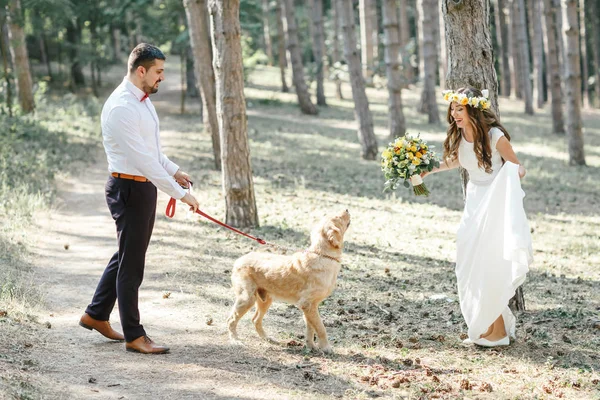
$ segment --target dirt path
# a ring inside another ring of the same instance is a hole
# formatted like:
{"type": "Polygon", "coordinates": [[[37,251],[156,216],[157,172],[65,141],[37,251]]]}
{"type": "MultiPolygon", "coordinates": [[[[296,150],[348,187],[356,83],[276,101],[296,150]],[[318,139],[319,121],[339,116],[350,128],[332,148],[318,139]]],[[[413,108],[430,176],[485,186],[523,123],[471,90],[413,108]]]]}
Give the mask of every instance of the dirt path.
{"type": "MultiPolygon", "coordinates": [[[[320,374],[311,363],[303,365],[303,355],[297,351],[290,354],[275,346],[252,342],[243,348],[229,346],[223,323],[229,308],[229,270],[233,259],[242,254],[246,245],[229,240],[227,234],[200,223],[181,208],[174,221],[168,220],[163,216],[167,196],[160,194],[155,229],[147,260],[145,279],[140,292],[140,311],[146,331],[155,341],[171,346],[171,354],[152,356],[129,353],[124,350],[124,344],[107,341],[97,333],[78,327],[77,321],[90,300],[98,280],[116,245],[114,224],[107,210],[103,190],[107,175],[104,155],[100,148],[95,162],[75,174],[59,178],[58,205],[51,214],[36,216],[34,258],[37,280],[46,294],[47,314],[40,317],[40,322],[50,322],[51,329],[38,329],[36,344],[29,349],[29,356],[39,372],[43,391],[48,398],[147,399],[220,398],[260,399],[321,397],[331,394],[341,395],[349,387],[348,383],[320,374]],[[319,379],[306,379],[307,368],[319,375],[319,379]]],[[[178,88],[171,84],[156,97],[155,104],[161,118],[164,151],[190,173],[197,171],[190,161],[198,162],[197,148],[188,140],[190,123],[197,125],[198,117],[176,115],[178,88]]],[[[209,172],[198,180],[207,185],[218,185],[218,175],[209,172]]],[[[240,328],[250,340],[256,337],[247,318],[240,328]]],[[[110,319],[115,329],[120,329],[116,307],[110,319]]],[[[271,311],[287,312],[284,305],[271,311]]],[[[294,318],[300,332],[299,318],[294,318]]]]}

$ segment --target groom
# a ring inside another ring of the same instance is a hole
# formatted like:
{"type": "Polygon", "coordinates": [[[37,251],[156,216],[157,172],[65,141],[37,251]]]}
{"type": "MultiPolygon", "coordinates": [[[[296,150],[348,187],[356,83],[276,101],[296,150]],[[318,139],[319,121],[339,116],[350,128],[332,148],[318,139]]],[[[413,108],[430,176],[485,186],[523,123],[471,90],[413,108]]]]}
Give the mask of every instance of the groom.
{"type": "Polygon", "coordinates": [[[161,152],[158,115],[148,96],[157,92],[160,84],[164,79],[164,68],[165,56],[157,47],[143,43],[135,47],[129,57],[127,75],[106,101],[101,114],[102,135],[110,174],[105,189],[108,207],[116,224],[118,248],[110,260],[101,278],[94,295],[79,323],[83,327],[90,330],[94,329],[109,339],[126,341],[126,351],[157,354],[169,352],[169,347],[158,345],[148,337],[140,321],[138,305],[138,291],[143,279],[146,252],[154,226],[157,196],[157,188],[169,195],[186,203],[195,211],[199,205],[197,200],[183,189],[191,182],[190,177],[161,152]],[[121,323],[124,332],[124,336],[112,329],[108,321],[117,299],[121,323]]]}

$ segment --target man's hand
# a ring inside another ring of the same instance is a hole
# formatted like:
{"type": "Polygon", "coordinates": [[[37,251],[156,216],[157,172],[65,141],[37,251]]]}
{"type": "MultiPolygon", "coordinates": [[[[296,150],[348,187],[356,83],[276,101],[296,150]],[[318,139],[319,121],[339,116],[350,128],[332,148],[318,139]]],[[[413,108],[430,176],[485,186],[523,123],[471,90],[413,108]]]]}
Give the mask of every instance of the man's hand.
{"type": "Polygon", "coordinates": [[[196,212],[196,211],[199,207],[199,203],[194,196],[189,193],[186,193],[184,197],[180,199],[182,202],[190,206],[190,210],[196,212]]]}
{"type": "Polygon", "coordinates": [[[190,176],[186,173],[181,171],[182,170],[178,170],[173,176],[177,183],[186,188],[189,188],[189,184],[192,183],[190,176]]]}

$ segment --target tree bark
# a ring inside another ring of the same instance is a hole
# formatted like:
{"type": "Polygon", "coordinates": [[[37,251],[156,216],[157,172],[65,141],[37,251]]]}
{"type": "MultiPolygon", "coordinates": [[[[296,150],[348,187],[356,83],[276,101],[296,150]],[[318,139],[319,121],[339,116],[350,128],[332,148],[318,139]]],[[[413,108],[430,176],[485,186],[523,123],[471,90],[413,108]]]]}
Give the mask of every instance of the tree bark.
{"type": "Polygon", "coordinates": [[[581,110],[581,79],[579,45],[579,31],[578,27],[579,21],[578,8],[578,4],[577,0],[563,0],[565,5],[565,11],[564,30],[566,50],[565,73],[566,123],[568,140],[569,160],[569,165],[585,165],[584,146],[582,127],[581,110]]]}
{"type": "Polygon", "coordinates": [[[580,31],[581,66],[582,80],[582,91],[583,89],[582,98],[582,104],[583,108],[588,108],[590,103],[589,101],[588,68],[588,60],[586,42],[587,37],[586,36],[585,9],[585,5],[584,0],[579,0],[579,13],[580,19],[579,23],[580,31]]]}
{"type": "MultiPolygon", "coordinates": [[[[401,52],[403,63],[403,76],[405,80],[405,84],[414,82],[414,72],[407,47],[410,40],[410,29],[408,13],[408,0],[399,0],[399,12],[400,36],[401,52]]],[[[443,30],[441,35],[444,35],[443,30]]]]}
{"type": "Polygon", "coordinates": [[[383,24],[385,39],[385,58],[388,94],[388,115],[390,138],[392,139],[403,135],[406,131],[406,125],[403,110],[401,93],[402,87],[400,50],[398,18],[397,13],[396,0],[384,0],[382,7],[383,24]]]}
{"type": "Polygon", "coordinates": [[[519,99],[523,99],[523,86],[520,82],[519,78],[519,74],[521,70],[521,59],[518,40],[518,33],[517,25],[518,17],[517,0],[509,0],[510,16],[510,46],[512,66],[511,84],[514,89],[515,96],[519,99]]]}
{"type": "Polygon", "coordinates": [[[598,0],[592,0],[590,3],[590,12],[592,20],[591,26],[592,30],[591,34],[593,46],[592,45],[595,70],[595,83],[594,90],[596,107],[600,108],[600,14],[599,16],[600,11],[599,7],[600,5],[598,0]]]}
{"type": "Polygon", "coordinates": [[[220,170],[223,163],[221,159],[222,154],[219,124],[216,106],[216,94],[215,73],[213,69],[213,51],[209,32],[206,0],[184,0],[184,4],[188,24],[190,39],[190,44],[192,48],[194,68],[196,80],[199,84],[202,100],[203,119],[205,132],[209,134],[211,138],[215,165],[215,170],[220,170]]]}
{"type": "Polygon", "coordinates": [[[562,8],[561,0],[553,0],[553,6],[555,11],[556,19],[556,23],[558,35],[557,40],[560,64],[560,71],[561,77],[565,77],[565,66],[566,62],[565,43],[564,44],[565,39],[563,33],[564,31],[563,26],[563,22],[565,18],[562,8]]]}
{"type": "Polygon", "coordinates": [[[71,74],[71,82],[72,90],[78,87],[81,87],[85,85],[85,78],[82,70],[82,66],[80,58],[79,48],[81,40],[81,26],[78,19],[76,19],[67,24],[67,29],[66,34],[69,45],[68,53],[71,62],[71,66],[70,70],[71,74]]]}
{"type": "Polygon", "coordinates": [[[20,0],[14,0],[9,3],[9,32],[11,52],[13,59],[13,63],[16,70],[18,93],[21,109],[23,113],[30,113],[34,111],[35,106],[33,94],[33,85],[28,56],[26,44],[26,39],[23,27],[23,20],[20,0]]]}
{"type": "Polygon", "coordinates": [[[335,70],[336,71],[333,79],[334,79],[336,87],[336,99],[343,99],[343,95],[341,89],[341,77],[339,76],[339,72],[341,64],[340,43],[340,3],[336,0],[331,4],[332,9],[333,29],[333,48],[332,59],[335,70]]]}
{"type": "Polygon", "coordinates": [[[286,33],[286,39],[288,48],[291,58],[293,80],[300,108],[304,114],[313,115],[318,114],[318,110],[312,102],[307,87],[304,76],[304,69],[302,59],[301,50],[299,46],[297,27],[295,19],[294,0],[282,0],[283,9],[285,17],[284,29],[286,33]]]}
{"type": "Polygon", "coordinates": [[[52,72],[50,60],[48,56],[47,46],[45,34],[44,33],[40,33],[38,38],[40,51],[41,61],[46,67],[47,75],[49,79],[49,80],[53,80],[53,74],[52,72]]]}
{"type": "Polygon", "coordinates": [[[546,26],[548,50],[547,61],[549,72],[549,79],[551,103],[551,109],[553,125],[553,132],[556,134],[565,134],[562,105],[561,82],[559,55],[559,49],[557,41],[559,34],[555,20],[556,17],[553,5],[553,0],[544,0],[544,14],[546,26]]]}
{"type": "Polygon", "coordinates": [[[533,26],[533,41],[532,45],[533,53],[534,73],[533,74],[536,90],[537,108],[543,108],[545,102],[544,89],[544,80],[543,59],[544,43],[542,29],[542,14],[541,10],[542,4],[542,0],[534,0],[532,3],[532,19],[531,23],[533,26]]]}
{"type": "Polygon", "coordinates": [[[6,94],[5,98],[9,116],[12,117],[12,88],[10,76],[10,64],[9,49],[10,45],[9,44],[8,36],[3,33],[8,30],[6,14],[0,8],[0,49],[2,56],[3,69],[4,75],[4,79],[6,83],[6,94]]]}
{"type": "Polygon", "coordinates": [[[529,43],[526,25],[526,12],[524,0],[515,0],[517,13],[516,16],[516,25],[518,49],[520,62],[519,63],[520,68],[519,73],[521,79],[520,83],[522,88],[523,98],[525,106],[525,113],[529,115],[534,115],[532,86],[530,76],[529,43]]]}
{"type": "Polygon", "coordinates": [[[361,46],[361,52],[362,72],[365,80],[368,85],[372,84],[374,62],[373,55],[373,35],[372,12],[373,7],[372,3],[376,0],[359,0],[359,14],[360,24],[361,46]]]}
{"type": "Polygon", "coordinates": [[[438,76],[439,74],[439,86],[442,88],[446,88],[445,79],[447,72],[447,57],[445,31],[444,21],[440,14],[440,5],[439,0],[436,0],[435,5],[435,13],[434,18],[437,23],[437,30],[435,35],[435,39],[437,42],[436,50],[437,48],[437,63],[439,67],[438,76]]]}
{"type": "Polygon", "coordinates": [[[355,115],[359,123],[358,136],[362,151],[362,157],[367,160],[374,160],[379,156],[377,147],[377,143],[373,128],[373,122],[365,89],[365,84],[361,69],[361,65],[358,52],[356,45],[356,37],[353,4],[352,0],[335,0],[340,2],[340,9],[342,29],[344,37],[344,54],[348,66],[354,104],[355,115]]]}
{"type": "Polygon", "coordinates": [[[500,94],[505,97],[510,97],[511,93],[511,77],[510,56],[509,48],[510,44],[509,39],[509,31],[507,23],[506,8],[506,0],[496,0],[496,11],[495,16],[496,20],[497,38],[501,54],[499,58],[501,75],[500,83],[501,85],[500,90],[500,94]]]}
{"type": "Polygon", "coordinates": [[[118,62],[121,58],[122,53],[121,50],[121,30],[115,26],[111,25],[112,40],[113,50],[113,61],[118,62]]]}
{"type": "Polygon", "coordinates": [[[281,0],[276,0],[276,7],[277,29],[278,34],[277,38],[278,42],[278,62],[280,70],[281,84],[281,91],[285,93],[290,92],[286,82],[285,72],[287,64],[286,56],[285,43],[285,37],[284,26],[282,16],[282,11],[281,0]]]}
{"type": "Polygon", "coordinates": [[[272,43],[269,24],[270,7],[269,4],[270,0],[262,0],[262,11],[263,31],[263,35],[265,47],[265,52],[267,56],[268,60],[268,65],[271,66],[273,65],[273,58],[272,43]]]}
{"type": "MultiPolygon", "coordinates": [[[[422,53],[424,72],[423,90],[421,95],[419,111],[427,114],[429,124],[440,124],[439,112],[437,105],[437,98],[435,88],[436,76],[436,72],[438,68],[437,62],[435,39],[433,29],[423,29],[423,40],[422,53]]],[[[435,10],[438,0],[422,0],[421,25],[429,27],[439,23],[435,19],[435,10]]]]}
{"type": "MultiPolygon", "coordinates": [[[[456,89],[466,86],[471,86],[481,89],[488,89],[492,108],[499,117],[497,90],[497,80],[493,62],[492,45],[489,23],[489,0],[474,1],[458,0],[442,0],[442,11],[446,24],[448,54],[449,60],[447,82],[449,88],[456,89]],[[468,41],[462,39],[468,36],[472,39],[468,41]]],[[[525,311],[525,306],[521,287],[519,287],[509,305],[516,306],[516,311],[525,311]]],[[[463,185],[463,196],[465,195],[468,176],[467,171],[461,168],[460,172],[463,185]]]]}
{"type": "Polygon", "coordinates": [[[226,205],[226,224],[240,228],[259,227],[254,190],[247,131],[247,119],[244,92],[244,86],[241,41],[241,30],[239,18],[239,0],[209,0],[212,34],[212,42],[214,53],[214,69],[216,77],[218,121],[221,135],[222,151],[222,167],[223,189],[226,205]]]}
{"type": "Polygon", "coordinates": [[[313,53],[317,69],[316,71],[317,91],[317,104],[321,106],[326,106],[327,104],[324,92],[324,55],[323,50],[324,42],[323,19],[323,0],[309,0],[312,5],[312,20],[313,26],[312,30],[313,48],[313,53]]]}
{"type": "MultiPolygon", "coordinates": [[[[186,56],[185,58],[186,62],[186,96],[192,98],[200,98],[200,93],[199,84],[196,78],[195,73],[194,60],[193,51],[190,44],[185,48],[186,56]]],[[[202,108],[202,102],[201,105],[202,108]]]]}

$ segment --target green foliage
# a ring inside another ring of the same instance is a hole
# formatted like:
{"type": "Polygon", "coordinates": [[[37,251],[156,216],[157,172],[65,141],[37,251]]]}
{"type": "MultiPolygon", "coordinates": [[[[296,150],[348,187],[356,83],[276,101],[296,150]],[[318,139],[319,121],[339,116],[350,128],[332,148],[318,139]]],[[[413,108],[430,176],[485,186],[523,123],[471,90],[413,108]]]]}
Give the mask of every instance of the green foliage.
{"type": "Polygon", "coordinates": [[[268,58],[262,49],[255,50],[253,45],[253,41],[252,37],[243,35],[241,42],[242,51],[242,55],[244,70],[244,81],[246,82],[248,77],[255,69],[257,65],[268,65],[268,58]]]}

